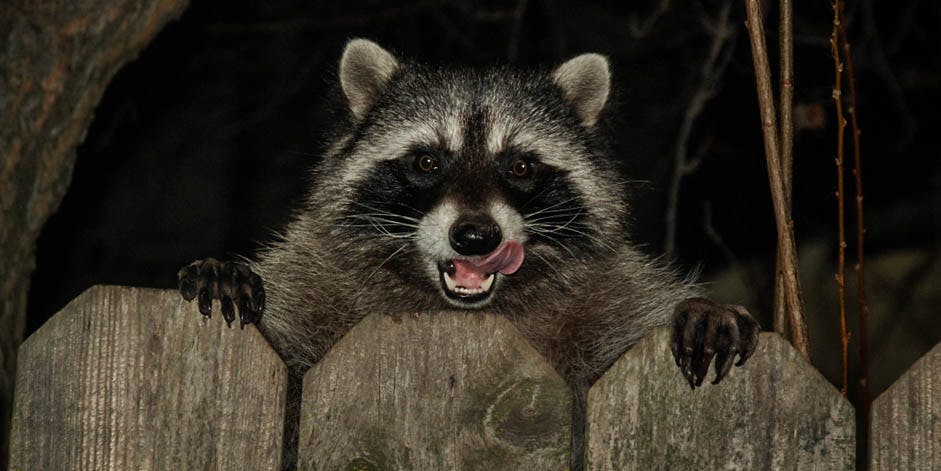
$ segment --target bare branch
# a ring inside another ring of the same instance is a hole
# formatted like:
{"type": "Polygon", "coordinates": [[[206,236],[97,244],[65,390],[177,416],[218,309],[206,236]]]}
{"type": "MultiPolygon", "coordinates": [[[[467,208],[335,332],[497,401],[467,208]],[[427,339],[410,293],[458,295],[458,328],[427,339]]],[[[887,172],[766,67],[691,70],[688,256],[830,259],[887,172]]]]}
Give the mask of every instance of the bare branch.
{"type": "MultiPolygon", "coordinates": [[[[780,145],[786,204],[789,211],[792,207],[791,201],[792,191],[791,187],[793,163],[793,136],[794,132],[793,119],[793,17],[791,0],[780,0],[779,39],[781,88],[780,86],[780,145]]],[[[782,262],[779,256],[776,262],[774,303],[774,330],[782,334],[786,333],[786,308],[783,294],[784,288],[784,276],[782,268],[782,262]]]]}
{"type": "Polygon", "coordinates": [[[659,1],[653,12],[647,18],[639,19],[636,15],[632,15],[628,22],[628,31],[633,39],[638,39],[644,37],[649,34],[655,24],[666,12],[670,7],[670,0],[659,0],[659,1]]]}
{"type": "Polygon", "coordinates": [[[844,172],[843,166],[844,158],[844,138],[846,122],[843,114],[841,85],[843,65],[840,58],[838,34],[841,23],[842,0],[838,0],[833,5],[834,13],[832,33],[830,39],[834,61],[835,74],[833,96],[837,118],[837,154],[836,158],[837,174],[837,189],[836,193],[838,208],[838,264],[836,278],[838,289],[840,330],[841,336],[842,394],[847,397],[848,389],[848,350],[849,336],[846,320],[845,273],[845,250],[846,246],[845,233],[844,172]]]}
{"type": "Polygon", "coordinates": [[[719,85],[732,56],[737,30],[730,20],[730,16],[733,0],[726,0],[721,6],[716,19],[704,19],[703,23],[710,26],[707,30],[713,35],[707,56],[700,69],[700,84],[691,97],[678,134],[674,154],[674,171],[671,177],[668,193],[668,200],[665,218],[665,230],[664,251],[667,257],[672,257],[675,253],[679,192],[683,177],[695,171],[701,162],[701,157],[691,159],[688,155],[689,140],[695,123],[709,101],[716,95],[719,85]]]}
{"type": "Polygon", "coordinates": [[[804,318],[797,264],[796,246],[793,231],[793,222],[788,208],[781,161],[774,101],[771,84],[771,77],[759,0],[746,0],[747,23],[752,50],[766,158],[778,236],[778,246],[784,278],[784,292],[794,345],[804,358],[810,361],[810,348],[806,325],[804,318]]]}
{"type": "Polygon", "coordinates": [[[755,273],[748,265],[741,263],[733,251],[725,241],[721,234],[715,227],[713,221],[713,214],[711,201],[706,200],[702,205],[703,223],[703,230],[706,235],[716,246],[730,267],[734,268],[734,272],[745,292],[748,296],[747,305],[756,305],[758,300],[756,295],[757,290],[751,289],[753,286],[753,280],[758,279],[759,274],[755,273]]]}
{"type": "Polygon", "coordinates": [[[865,230],[863,206],[863,196],[860,141],[861,135],[857,118],[855,78],[850,44],[847,37],[847,26],[841,9],[840,26],[839,31],[843,52],[849,89],[848,104],[848,112],[850,119],[853,144],[854,166],[853,173],[855,177],[857,234],[857,259],[854,267],[857,275],[857,297],[859,326],[858,326],[860,369],[860,393],[859,404],[863,418],[864,429],[867,437],[871,421],[870,408],[869,371],[868,356],[868,304],[865,287],[864,264],[864,240],[865,230]]]}

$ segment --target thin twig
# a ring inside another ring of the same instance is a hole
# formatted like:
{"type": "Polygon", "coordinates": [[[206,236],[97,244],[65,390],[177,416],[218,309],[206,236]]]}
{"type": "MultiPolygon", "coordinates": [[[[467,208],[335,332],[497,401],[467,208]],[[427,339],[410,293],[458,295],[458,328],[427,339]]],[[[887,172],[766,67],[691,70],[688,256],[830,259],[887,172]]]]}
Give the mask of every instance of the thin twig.
{"type": "Polygon", "coordinates": [[[727,0],[721,6],[715,21],[702,21],[713,26],[705,28],[713,35],[707,56],[700,69],[699,85],[690,99],[676,141],[674,153],[674,167],[668,191],[668,199],[665,217],[664,253],[667,258],[674,256],[677,228],[677,219],[680,189],[683,178],[697,170],[701,157],[691,159],[688,153],[688,146],[694,124],[705,108],[706,104],[716,95],[720,83],[734,51],[736,29],[730,21],[731,10],[733,1],[727,0]]]}
{"type": "MultiPolygon", "coordinates": [[[[791,0],[780,0],[779,38],[781,87],[780,88],[780,141],[782,168],[784,179],[785,196],[789,212],[792,208],[792,196],[793,142],[793,83],[794,79],[793,66],[793,16],[791,0]]],[[[784,276],[780,256],[776,262],[773,327],[776,332],[786,334],[787,317],[785,300],[783,295],[784,287],[784,276]]]]}
{"type": "Polygon", "coordinates": [[[854,166],[853,173],[855,177],[857,233],[857,259],[854,267],[857,277],[857,296],[859,325],[858,329],[860,369],[860,394],[859,403],[863,417],[863,422],[867,437],[870,423],[870,401],[868,351],[868,305],[865,288],[864,265],[864,241],[865,229],[864,220],[860,138],[861,134],[858,124],[856,109],[856,92],[854,72],[850,44],[847,37],[846,26],[842,8],[839,29],[849,89],[848,106],[853,142],[854,166]]]}
{"type": "Polygon", "coordinates": [[[778,246],[784,278],[784,291],[793,343],[796,348],[806,360],[810,361],[810,348],[806,325],[804,318],[797,264],[796,247],[793,230],[793,223],[787,202],[782,165],[779,153],[778,134],[771,83],[771,77],[760,6],[761,0],[746,0],[748,30],[752,49],[765,151],[778,237],[778,246]]]}
{"type": "Polygon", "coordinates": [[[671,1],[669,0],[659,0],[657,5],[647,18],[639,19],[636,14],[632,14],[628,22],[628,31],[633,39],[640,39],[647,36],[652,30],[658,20],[669,10],[671,1]]]}
{"type": "Polygon", "coordinates": [[[705,234],[717,247],[728,265],[735,268],[734,272],[748,297],[746,305],[757,305],[756,290],[748,289],[753,285],[752,280],[758,279],[758,274],[752,271],[747,264],[741,263],[736,255],[725,241],[721,234],[716,228],[713,222],[713,214],[711,201],[707,200],[702,204],[703,222],[703,230],[705,234]]]}
{"type": "Polygon", "coordinates": [[[837,176],[837,189],[836,194],[838,209],[838,264],[836,278],[838,288],[841,346],[842,384],[841,392],[845,397],[848,393],[848,352],[849,334],[847,329],[846,314],[845,279],[845,214],[844,191],[844,138],[846,122],[843,114],[842,103],[842,90],[841,86],[843,65],[841,61],[838,40],[838,34],[841,23],[842,2],[837,0],[834,4],[833,30],[830,39],[834,61],[835,74],[833,96],[837,117],[837,154],[836,158],[837,176]]]}
{"type": "Polygon", "coordinates": [[[779,46],[780,50],[780,75],[781,79],[780,98],[780,138],[782,169],[784,173],[784,179],[785,195],[790,206],[792,190],[791,186],[793,165],[793,93],[794,81],[793,58],[793,16],[791,0],[780,0],[780,20],[779,24],[780,32],[779,46]]]}

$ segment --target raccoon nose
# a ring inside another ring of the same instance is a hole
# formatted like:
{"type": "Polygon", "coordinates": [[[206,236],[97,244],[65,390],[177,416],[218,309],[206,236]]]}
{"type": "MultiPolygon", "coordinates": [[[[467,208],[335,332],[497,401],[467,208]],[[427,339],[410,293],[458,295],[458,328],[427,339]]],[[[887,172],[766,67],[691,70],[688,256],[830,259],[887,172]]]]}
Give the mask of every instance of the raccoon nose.
{"type": "Polygon", "coordinates": [[[502,239],[502,233],[498,224],[488,217],[482,216],[464,218],[453,224],[449,232],[449,238],[452,248],[460,254],[467,256],[489,254],[498,247],[502,239]]]}

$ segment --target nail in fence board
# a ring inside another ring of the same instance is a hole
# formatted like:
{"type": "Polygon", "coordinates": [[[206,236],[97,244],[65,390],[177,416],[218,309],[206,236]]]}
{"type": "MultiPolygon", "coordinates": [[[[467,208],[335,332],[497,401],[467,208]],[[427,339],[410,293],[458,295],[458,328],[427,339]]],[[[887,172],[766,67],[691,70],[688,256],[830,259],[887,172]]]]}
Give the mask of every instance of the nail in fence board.
{"type": "Polygon", "coordinates": [[[505,318],[477,313],[443,313],[431,315],[369,316],[357,325],[305,376],[301,420],[299,469],[568,469],[572,397],[569,388],[547,362],[522,338],[505,318]]]}
{"type": "Polygon", "coordinates": [[[97,285],[76,298],[21,346],[17,373],[11,449],[11,470],[44,469],[279,469],[286,384],[286,367],[254,328],[226,329],[220,317],[205,323],[194,305],[183,302],[175,291],[97,285]]]}
{"type": "Polygon", "coordinates": [[[941,470],[941,343],[918,361],[888,389],[874,401],[872,407],[870,453],[872,470],[941,470]]]}
{"type": "Polygon", "coordinates": [[[855,469],[855,437],[854,412],[849,403],[778,334],[761,333],[758,350],[743,368],[735,367],[720,385],[705,384],[692,391],[675,364],[669,349],[669,329],[660,329],[637,344],[620,359],[590,390],[588,404],[588,470],[651,469],[855,469]]]}

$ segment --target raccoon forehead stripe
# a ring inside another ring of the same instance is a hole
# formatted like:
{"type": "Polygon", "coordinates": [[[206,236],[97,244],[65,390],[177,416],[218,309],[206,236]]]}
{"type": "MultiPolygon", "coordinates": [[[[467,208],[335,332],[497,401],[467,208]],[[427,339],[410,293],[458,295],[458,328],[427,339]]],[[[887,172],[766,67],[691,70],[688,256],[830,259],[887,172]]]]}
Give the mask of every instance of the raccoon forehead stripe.
{"type": "Polygon", "coordinates": [[[493,117],[487,131],[486,142],[488,152],[492,155],[497,155],[505,149],[510,147],[515,131],[511,129],[511,125],[505,118],[493,117]]]}
{"type": "Polygon", "coordinates": [[[408,122],[397,122],[395,126],[383,127],[367,131],[361,142],[352,151],[347,160],[342,179],[345,184],[353,184],[366,178],[373,165],[379,162],[399,158],[417,146],[443,146],[450,151],[456,152],[462,144],[462,127],[460,118],[454,114],[437,121],[427,120],[408,122]]]}
{"type": "Polygon", "coordinates": [[[438,130],[440,136],[443,137],[445,146],[452,152],[457,152],[463,145],[464,121],[462,117],[459,113],[455,112],[448,115],[441,121],[441,126],[438,130]]]}

